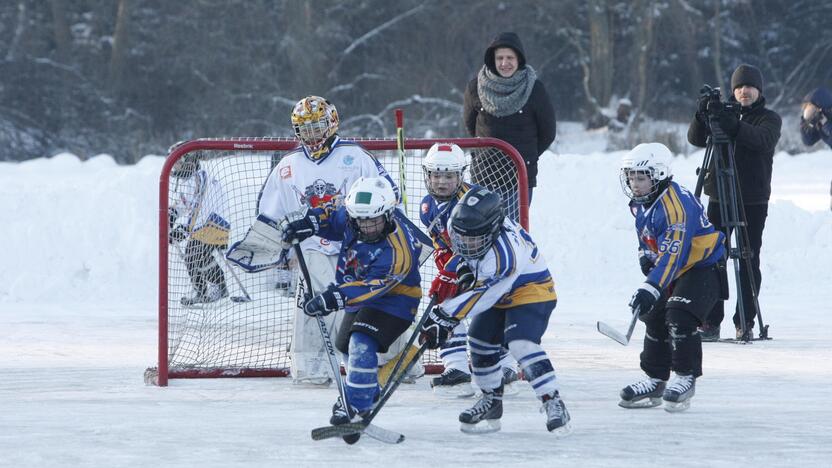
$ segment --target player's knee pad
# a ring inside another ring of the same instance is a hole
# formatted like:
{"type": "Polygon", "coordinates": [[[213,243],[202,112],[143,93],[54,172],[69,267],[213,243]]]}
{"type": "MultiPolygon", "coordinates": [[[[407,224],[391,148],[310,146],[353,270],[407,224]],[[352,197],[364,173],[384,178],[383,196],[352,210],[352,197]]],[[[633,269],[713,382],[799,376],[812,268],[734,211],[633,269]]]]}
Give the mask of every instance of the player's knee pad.
{"type": "Polygon", "coordinates": [[[551,362],[546,353],[540,345],[528,340],[515,340],[508,344],[509,350],[518,362],[524,373],[527,381],[534,383],[538,378],[551,376],[554,379],[554,370],[551,362]]]}
{"type": "Polygon", "coordinates": [[[668,308],[666,315],[666,325],[670,330],[672,335],[691,335],[696,330],[700,323],[698,319],[690,312],[686,310],[674,308],[668,308]]]}

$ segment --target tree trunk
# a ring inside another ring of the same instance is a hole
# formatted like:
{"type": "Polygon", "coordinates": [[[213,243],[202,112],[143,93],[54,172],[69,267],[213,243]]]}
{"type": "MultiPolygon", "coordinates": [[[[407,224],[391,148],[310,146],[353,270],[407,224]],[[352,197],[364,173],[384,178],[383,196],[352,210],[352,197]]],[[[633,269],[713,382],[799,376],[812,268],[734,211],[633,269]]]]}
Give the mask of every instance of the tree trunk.
{"type": "Polygon", "coordinates": [[[590,89],[597,102],[602,106],[609,106],[613,88],[614,60],[612,18],[606,0],[591,0],[589,4],[588,13],[590,48],[590,89]]]}
{"type": "Polygon", "coordinates": [[[53,20],[53,35],[56,46],[56,57],[59,62],[65,63],[69,60],[71,49],[72,40],[68,20],[67,22],[65,3],[63,0],[51,0],[50,3],[53,20]]]}
{"type": "Polygon", "coordinates": [[[117,94],[121,91],[123,84],[124,64],[126,51],[128,47],[127,42],[128,38],[127,33],[129,21],[128,4],[128,0],[119,0],[116,16],[116,21],[111,52],[109,68],[109,75],[110,87],[113,92],[117,94]]]}
{"type": "Polygon", "coordinates": [[[723,70],[721,64],[721,1],[714,1],[714,22],[712,31],[713,33],[713,54],[715,78],[715,83],[722,91],[724,99],[730,94],[730,90],[723,86],[723,70]]]}
{"type": "Polygon", "coordinates": [[[647,97],[649,81],[649,67],[652,54],[653,44],[653,30],[655,19],[654,0],[641,0],[636,4],[638,9],[640,21],[639,20],[634,46],[636,69],[635,83],[636,87],[636,99],[635,103],[636,111],[636,116],[634,119],[634,125],[638,125],[639,116],[646,113],[648,104],[647,97]]]}

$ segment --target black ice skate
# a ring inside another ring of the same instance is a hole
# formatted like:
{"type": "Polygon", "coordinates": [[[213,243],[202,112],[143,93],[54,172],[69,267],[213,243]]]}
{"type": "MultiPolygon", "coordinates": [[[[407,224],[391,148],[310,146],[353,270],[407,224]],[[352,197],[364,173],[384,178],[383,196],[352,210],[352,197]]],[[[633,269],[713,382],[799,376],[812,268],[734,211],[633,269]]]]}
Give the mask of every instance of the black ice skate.
{"type": "Polygon", "coordinates": [[[500,422],[503,410],[502,405],[503,387],[502,386],[490,391],[484,390],[479,400],[470,408],[462,412],[459,417],[461,424],[460,431],[471,434],[479,434],[499,431],[501,427],[500,422]]]}
{"type": "Polygon", "coordinates": [[[570,422],[571,418],[565,405],[559,395],[558,390],[551,394],[543,395],[541,399],[543,404],[540,411],[546,414],[547,420],[546,425],[548,431],[558,436],[563,436],[568,435],[571,431],[571,426],[570,422]]]}
{"type": "Polygon", "coordinates": [[[448,368],[439,376],[431,379],[431,386],[437,395],[457,397],[462,398],[466,398],[474,395],[474,391],[471,385],[471,375],[458,369],[448,368]]]}
{"type": "Polygon", "coordinates": [[[699,330],[700,337],[702,342],[715,342],[719,341],[720,337],[720,325],[714,325],[704,324],[699,330]]]}
{"type": "Polygon", "coordinates": [[[502,370],[502,383],[504,390],[504,396],[511,396],[516,395],[519,391],[519,385],[520,379],[518,374],[515,370],[510,367],[504,367],[502,370]]]}
{"type": "Polygon", "coordinates": [[[666,386],[666,382],[659,379],[649,378],[630,385],[621,390],[620,395],[621,399],[619,406],[630,409],[639,408],[650,408],[658,406],[662,403],[662,397],[665,391],[666,386]]]}
{"type": "Polygon", "coordinates": [[[198,293],[190,297],[182,297],[179,302],[184,306],[196,306],[216,302],[228,296],[228,292],[225,285],[220,285],[217,289],[211,292],[198,293]]]}
{"type": "Polygon", "coordinates": [[[665,402],[665,410],[669,412],[680,412],[689,408],[690,404],[690,399],[695,395],[695,378],[691,375],[683,375],[675,374],[673,378],[664,391],[662,398],[665,402]]]}
{"type": "MultiPolygon", "coordinates": [[[[370,410],[360,413],[352,407],[353,416],[351,417],[342,401],[340,395],[334,404],[333,403],[332,414],[330,420],[330,424],[334,426],[346,424],[353,422],[361,422],[365,417],[369,415],[370,410]]],[[[360,439],[361,433],[355,433],[342,436],[343,440],[348,444],[355,444],[360,439]]]]}

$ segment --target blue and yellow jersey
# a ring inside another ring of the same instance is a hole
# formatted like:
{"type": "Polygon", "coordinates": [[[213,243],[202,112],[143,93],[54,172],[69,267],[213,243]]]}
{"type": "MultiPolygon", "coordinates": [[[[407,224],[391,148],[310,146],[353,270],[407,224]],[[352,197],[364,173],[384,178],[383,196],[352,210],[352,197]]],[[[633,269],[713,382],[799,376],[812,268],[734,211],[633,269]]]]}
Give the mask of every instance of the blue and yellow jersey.
{"type": "Polygon", "coordinates": [[[451,213],[454,207],[463,196],[470,190],[479,186],[463,182],[455,195],[448,202],[438,202],[431,194],[424,197],[421,203],[420,210],[420,218],[423,224],[428,230],[428,234],[433,241],[434,250],[451,249],[449,235],[447,231],[447,224],[451,213]]]}
{"type": "Polygon", "coordinates": [[[639,249],[654,262],[655,267],[646,278],[648,282],[663,290],[672,282],[691,268],[708,266],[717,263],[725,254],[723,233],[715,229],[707,218],[700,202],[691,192],[672,181],[668,187],[650,208],[631,202],[630,207],[635,219],[635,225],[639,242],[639,249]]]}
{"type": "Polygon", "coordinates": [[[192,238],[209,245],[224,246],[228,244],[231,226],[226,217],[228,209],[226,196],[219,181],[211,176],[204,170],[200,169],[194,173],[192,177],[182,180],[177,180],[173,190],[174,196],[171,206],[176,214],[178,223],[184,225],[192,238]]]}
{"type": "MultiPolygon", "coordinates": [[[[557,299],[554,286],[554,282],[543,257],[532,238],[521,226],[506,218],[500,234],[484,257],[477,261],[465,261],[475,275],[476,281],[471,289],[443,302],[442,309],[450,315],[458,319],[479,314],[492,308],[508,309],[522,305],[552,301],[557,299]]],[[[458,270],[460,257],[455,256],[446,267],[458,270]]]]}
{"type": "Polygon", "coordinates": [[[383,239],[372,243],[366,243],[358,240],[349,221],[346,208],[330,206],[324,209],[310,210],[318,217],[320,227],[318,235],[329,240],[342,242],[336,273],[336,283],[346,299],[345,312],[355,312],[362,307],[369,307],[409,321],[413,320],[422,296],[421,279],[419,271],[419,256],[423,246],[407,226],[394,219],[395,229],[383,239]]]}

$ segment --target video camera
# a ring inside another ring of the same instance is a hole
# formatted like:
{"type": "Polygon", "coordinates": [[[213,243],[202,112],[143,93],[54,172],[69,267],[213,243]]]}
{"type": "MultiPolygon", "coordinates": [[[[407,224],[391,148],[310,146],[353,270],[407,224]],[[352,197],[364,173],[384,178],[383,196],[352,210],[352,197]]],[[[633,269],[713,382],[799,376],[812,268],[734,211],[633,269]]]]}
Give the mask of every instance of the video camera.
{"type": "Polygon", "coordinates": [[[700,89],[700,96],[709,98],[706,110],[708,117],[716,117],[724,110],[735,114],[739,117],[741,110],[741,104],[737,102],[723,101],[722,100],[721,92],[719,87],[712,87],[706,84],[700,89]]]}

